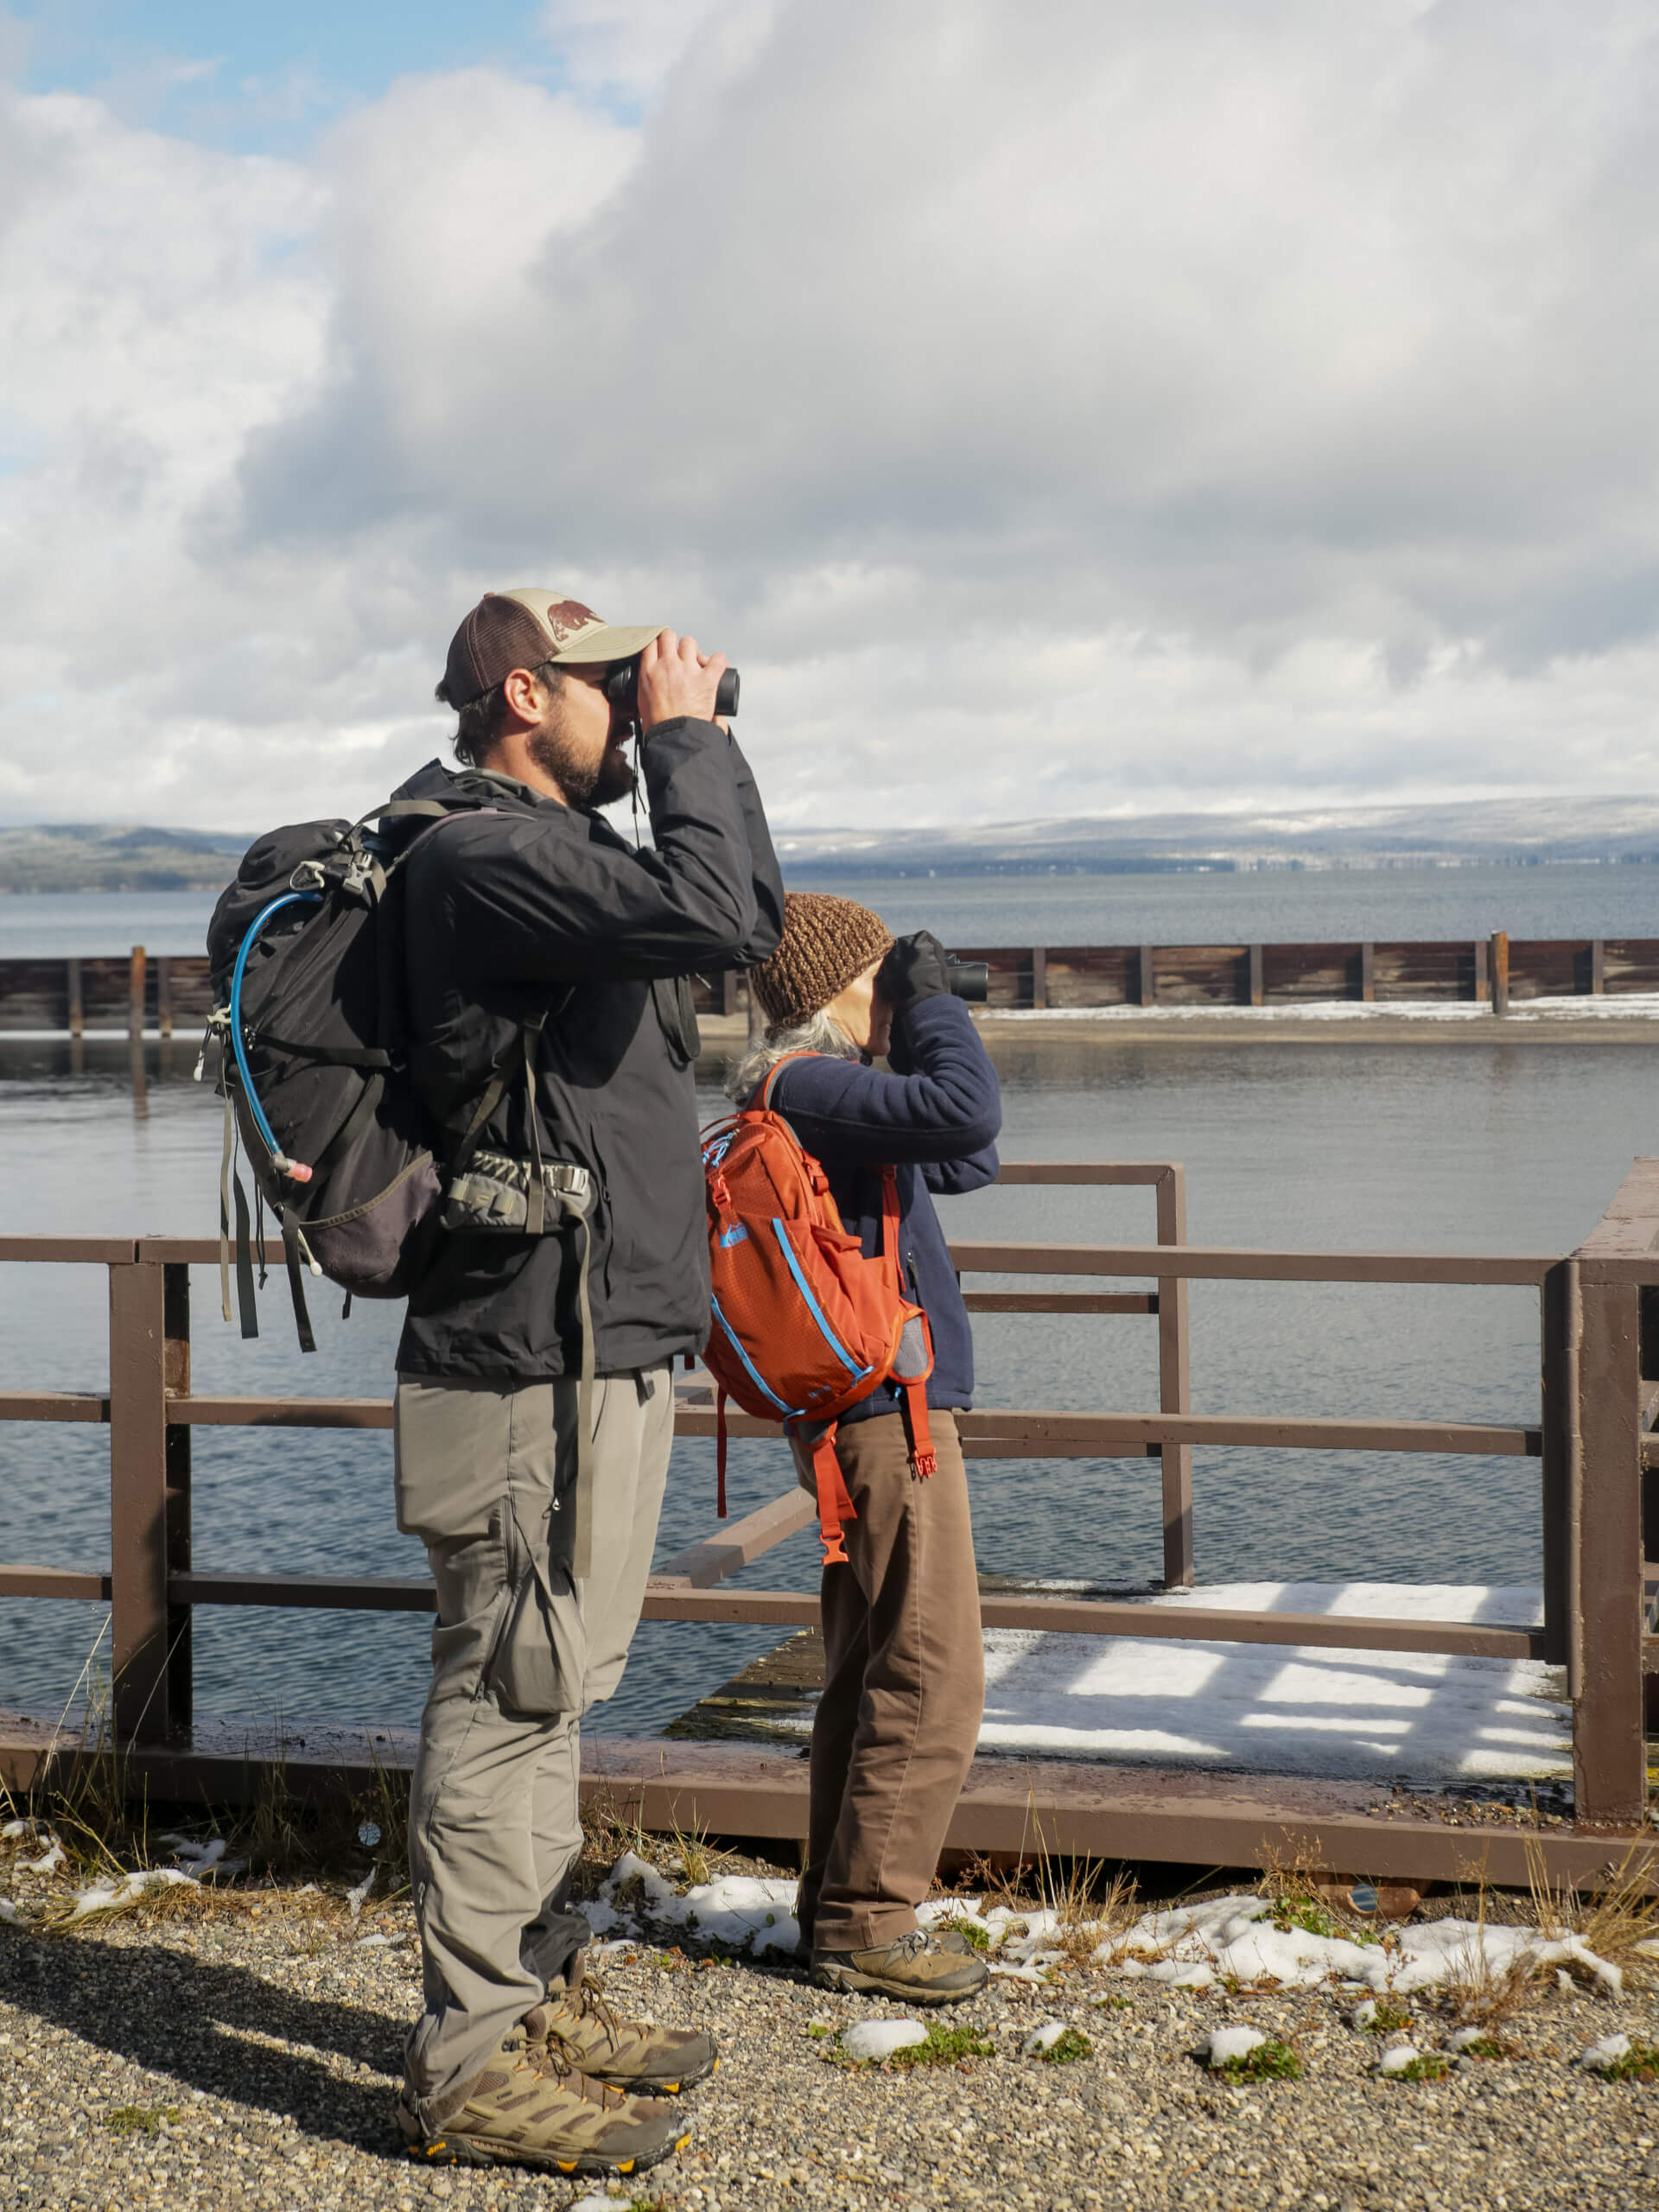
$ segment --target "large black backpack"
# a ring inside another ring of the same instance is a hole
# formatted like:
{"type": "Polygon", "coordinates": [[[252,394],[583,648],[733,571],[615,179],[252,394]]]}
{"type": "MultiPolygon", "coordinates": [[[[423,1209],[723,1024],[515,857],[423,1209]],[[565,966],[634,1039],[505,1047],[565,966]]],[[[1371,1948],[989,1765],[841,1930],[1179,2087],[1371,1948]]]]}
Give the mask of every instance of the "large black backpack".
{"type": "MultiPolygon", "coordinates": [[[[243,1336],[257,1335],[253,1258],[256,1232],[233,1154],[239,1137],[261,1198],[279,1222],[302,1349],[315,1350],[303,1288],[304,1271],[329,1278],[351,1297],[401,1298],[423,1273],[437,1227],[442,1190],[434,1129],[406,1072],[402,869],[412,846],[451,816],[480,810],[486,802],[458,793],[453,798],[390,801],[358,822],[319,821],[274,830],[253,843],[217,904],[207,936],[216,1007],[208,1029],[219,1041],[219,1088],[226,1103],[219,1213],[222,1297],[228,1321],[232,1204],[238,1301],[243,1336]]],[[[511,1060],[499,1069],[476,1104],[463,1144],[445,1166],[459,1174],[512,1077],[511,1060]]]]}

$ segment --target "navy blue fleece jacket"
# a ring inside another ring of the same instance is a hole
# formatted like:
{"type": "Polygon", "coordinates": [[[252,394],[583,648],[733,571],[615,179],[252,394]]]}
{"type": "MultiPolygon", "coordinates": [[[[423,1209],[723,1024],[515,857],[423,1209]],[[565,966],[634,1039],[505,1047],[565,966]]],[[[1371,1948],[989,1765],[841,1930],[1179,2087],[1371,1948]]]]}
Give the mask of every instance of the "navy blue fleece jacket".
{"type": "MultiPolygon", "coordinates": [[[[950,995],[924,998],[894,1019],[889,1073],[859,1062],[812,1056],[784,1065],[772,1087],[769,1103],[785,1116],[805,1149],[821,1161],[848,1233],[858,1236],[867,1256],[880,1249],[883,1165],[896,1165],[902,1260],[909,1294],[927,1313],[935,1353],[926,1399],[931,1407],[963,1408],[971,1405],[974,1376],[971,1329],[931,1193],[955,1194],[977,1189],[996,1179],[1001,1109],[997,1077],[964,1005],[950,995]]],[[[899,1394],[887,1385],[841,1416],[843,1423],[897,1410],[899,1394]]]]}

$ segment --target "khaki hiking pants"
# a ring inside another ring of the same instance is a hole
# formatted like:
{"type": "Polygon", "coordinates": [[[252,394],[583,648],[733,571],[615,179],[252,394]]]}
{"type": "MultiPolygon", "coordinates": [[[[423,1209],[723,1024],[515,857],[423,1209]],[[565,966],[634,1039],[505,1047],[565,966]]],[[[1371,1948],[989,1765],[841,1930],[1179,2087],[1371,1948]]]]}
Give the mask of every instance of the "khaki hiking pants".
{"type": "MultiPolygon", "coordinates": [[[[797,1910],[804,1939],[823,1948],[855,1950],[893,1941],[915,1929],[976,1743],[983,1705],[983,1661],[976,1573],[965,1471],[953,1414],[929,1409],[938,1470],[925,1480],[912,1473],[902,1415],[876,1415],[840,1429],[836,1450],[857,1517],[842,1524],[848,1562],[824,1568],[821,1590],[826,1679],[811,1737],[809,1852],[797,1910]]],[[[797,1465],[810,1487],[810,1464],[798,1446],[797,1465]]]]}
{"type": "Polygon", "coordinates": [[[424,2013],[406,2044],[407,2095],[429,2126],[446,2122],[507,2031],[537,2004],[588,1936],[585,1920],[566,1909],[564,1891],[582,1844],[578,1801],[580,1716],[616,1690],[639,1614],[657,1531],[672,1435],[671,1370],[667,1365],[595,1378],[593,1407],[592,1574],[577,1584],[569,1574],[576,1466],[576,1383],[433,1382],[399,1378],[395,1418],[397,1526],[424,1543],[439,1595],[431,1684],[423,1715],[410,1812],[410,1878],[423,1949],[424,2013]]]}

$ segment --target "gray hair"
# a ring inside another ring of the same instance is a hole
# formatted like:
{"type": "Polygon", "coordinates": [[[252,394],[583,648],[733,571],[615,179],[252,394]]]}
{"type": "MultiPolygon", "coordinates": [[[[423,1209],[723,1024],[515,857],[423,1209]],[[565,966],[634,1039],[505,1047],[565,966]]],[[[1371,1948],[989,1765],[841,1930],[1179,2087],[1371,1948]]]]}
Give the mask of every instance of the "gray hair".
{"type": "Polygon", "coordinates": [[[728,1097],[741,1108],[747,1106],[772,1067],[790,1055],[807,1053],[853,1061],[861,1058],[859,1048],[841,1025],[822,1010],[801,1023],[785,1028],[768,1028],[761,1040],[753,1045],[741,1058],[729,1065],[723,1088],[728,1097]]]}

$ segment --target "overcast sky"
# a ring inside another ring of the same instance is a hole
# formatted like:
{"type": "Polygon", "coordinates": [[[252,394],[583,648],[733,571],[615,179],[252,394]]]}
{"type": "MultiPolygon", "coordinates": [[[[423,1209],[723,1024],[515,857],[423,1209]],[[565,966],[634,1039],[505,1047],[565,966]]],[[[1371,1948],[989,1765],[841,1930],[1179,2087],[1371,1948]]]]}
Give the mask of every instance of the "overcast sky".
{"type": "Polygon", "coordinates": [[[545,583],[618,620],[671,623],[741,664],[744,739],[781,823],[936,822],[1531,791],[1644,791],[1659,781],[1659,0],[332,0],[235,10],[181,0],[16,0],[0,29],[0,821],[124,818],[237,830],[365,806],[448,741],[432,691],[454,622],[485,588],[545,583]]]}

